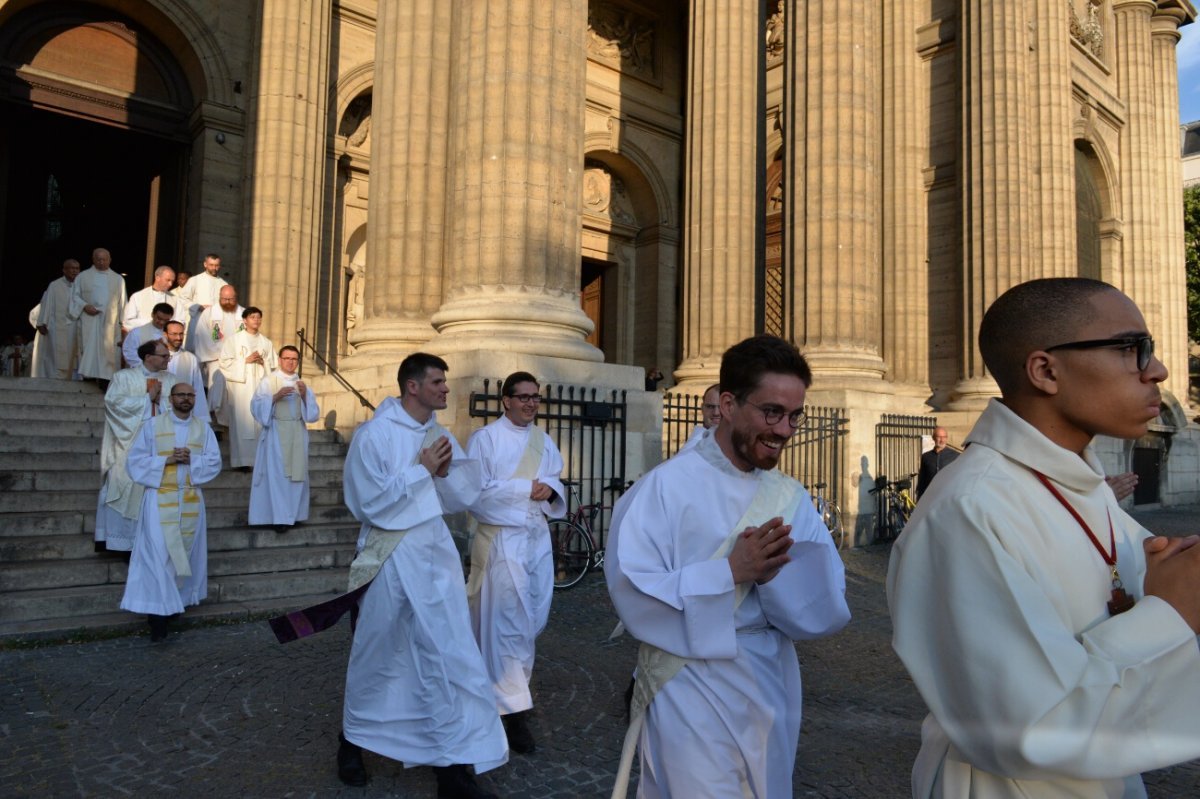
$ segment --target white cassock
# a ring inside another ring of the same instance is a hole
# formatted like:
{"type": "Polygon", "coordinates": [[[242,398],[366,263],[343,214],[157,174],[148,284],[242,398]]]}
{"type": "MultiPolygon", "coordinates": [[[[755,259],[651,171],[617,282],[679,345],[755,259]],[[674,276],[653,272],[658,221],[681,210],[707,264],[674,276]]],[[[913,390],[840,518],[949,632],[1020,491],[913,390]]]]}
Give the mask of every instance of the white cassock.
{"type": "Polygon", "coordinates": [[[43,336],[37,329],[37,321],[41,308],[40,304],[30,311],[28,320],[34,331],[31,343],[31,351],[29,376],[36,378],[56,378],[57,374],[54,367],[53,352],[47,336],[43,336]]]}
{"type": "Polygon", "coordinates": [[[695,427],[687,440],[678,452],[682,452],[693,447],[707,434],[708,430],[702,424],[695,427]]]}
{"type": "Polygon", "coordinates": [[[197,604],[207,596],[207,562],[206,521],[203,496],[198,487],[215,479],[221,469],[221,457],[214,434],[207,423],[193,416],[185,420],[170,411],[143,425],[129,452],[128,469],[132,479],[144,488],[135,541],[130,560],[126,587],[120,606],[122,610],[165,616],[183,612],[186,606],[197,604]],[[171,539],[183,524],[178,520],[171,524],[170,516],[181,508],[185,514],[189,511],[186,488],[197,487],[194,499],[195,525],[189,547],[185,538],[179,542],[179,555],[186,559],[189,575],[179,576],[172,553],[171,539]],[[171,448],[186,446],[191,450],[190,464],[176,464],[175,490],[167,490],[163,480],[170,475],[166,461],[171,448]]]}
{"type": "Polygon", "coordinates": [[[262,430],[258,441],[249,504],[248,523],[252,525],[290,525],[307,519],[309,514],[308,435],[306,424],[317,422],[320,410],[315,396],[309,388],[302,399],[295,392],[274,403],[273,395],[283,387],[294,387],[301,377],[297,374],[288,375],[277,369],[259,383],[251,402],[252,414],[262,430]]]}
{"type": "Polygon", "coordinates": [[[174,375],[177,383],[185,383],[191,386],[196,394],[193,410],[193,415],[202,420],[209,423],[211,416],[203,385],[203,380],[196,357],[191,353],[181,349],[177,351],[171,351],[171,357],[168,363],[167,371],[174,375]]]}
{"type": "Polygon", "coordinates": [[[122,356],[130,368],[141,365],[141,359],[137,354],[138,348],[143,344],[150,341],[163,339],[165,330],[155,327],[151,322],[147,323],[130,330],[126,336],[122,346],[122,356]]]}
{"type": "Polygon", "coordinates": [[[553,562],[547,518],[566,514],[565,491],[560,479],[564,461],[551,439],[533,425],[521,428],[503,416],[472,434],[468,444],[468,457],[481,463],[482,489],[479,501],[470,510],[480,524],[494,526],[476,533],[477,546],[472,547],[472,577],[468,591],[472,627],[491,680],[501,715],[529,710],[533,705],[528,683],[534,666],[535,640],[548,621],[553,589],[553,562]],[[548,485],[555,493],[550,502],[530,500],[531,476],[517,476],[531,433],[542,437],[541,459],[531,464],[537,480],[548,485]]]}
{"type": "Polygon", "coordinates": [[[479,468],[450,436],[454,457],[446,478],[435,478],[417,461],[426,433],[436,420],[418,423],[402,407],[398,399],[389,397],[354,435],[345,463],[343,483],[346,505],[363,524],[358,544],[361,558],[377,531],[408,531],[386,558],[360,601],[360,612],[347,668],[343,722],[344,734],[350,742],[410,766],[472,764],[479,773],[507,762],[507,740],[497,712],[494,694],[471,630],[460,557],[441,514],[466,510],[479,496],[479,468]]]}
{"type": "Polygon", "coordinates": [[[68,312],[70,319],[77,320],[80,343],[80,360],[78,370],[83,377],[109,380],[120,367],[119,347],[122,331],[121,327],[126,299],[124,279],[111,269],[100,270],[93,266],[81,272],[73,283],[68,312]],[[99,309],[100,313],[93,316],[83,312],[87,304],[99,309]]]}
{"type": "MultiPolygon", "coordinates": [[[[193,332],[194,323],[207,307],[219,308],[219,292],[223,286],[228,285],[227,281],[218,276],[213,276],[204,271],[197,275],[190,277],[186,285],[178,289],[176,293],[182,307],[190,320],[184,347],[200,355],[194,337],[201,335],[200,329],[193,332]]],[[[242,308],[239,306],[237,318],[240,322],[242,308]]],[[[202,363],[208,359],[201,357],[202,363]]]]}
{"type": "Polygon", "coordinates": [[[219,405],[210,397],[214,408],[218,409],[219,419],[229,427],[230,467],[253,466],[261,427],[251,411],[251,402],[260,381],[276,368],[277,361],[273,343],[261,334],[251,334],[242,329],[224,341],[220,358],[220,368],[224,383],[223,395],[219,405]],[[257,351],[262,357],[262,362],[246,364],[246,357],[257,351]]]}
{"type": "MultiPolygon", "coordinates": [[[[193,326],[188,328],[185,348],[194,353],[199,361],[208,396],[209,407],[216,411],[221,407],[224,391],[224,380],[219,371],[219,360],[224,341],[245,327],[241,316],[244,310],[239,304],[234,312],[226,312],[216,303],[195,317],[193,326]]],[[[225,418],[219,418],[220,424],[229,424],[225,418]]]]}
{"type": "Polygon", "coordinates": [[[78,364],[79,354],[78,322],[69,315],[72,285],[65,277],[60,277],[49,284],[38,307],[38,316],[33,326],[46,325],[49,334],[43,337],[39,332],[38,337],[43,340],[40,349],[35,343],[35,350],[39,350],[43,359],[40,366],[35,357],[33,377],[72,379],[78,364]]]}
{"type": "Polygon", "coordinates": [[[126,461],[129,449],[145,420],[170,411],[169,394],[176,378],[167,371],[152,373],[140,366],[135,368],[121,370],[114,374],[105,395],[105,429],[101,453],[101,472],[103,481],[98,495],[95,540],[104,542],[109,550],[130,551],[134,543],[136,523],[141,505],[143,487],[132,480],[127,470],[126,461]],[[153,377],[162,383],[158,403],[152,403],[146,389],[146,380],[153,377]]]}
{"type": "Polygon", "coordinates": [[[1142,541],[1151,535],[1120,508],[1090,447],[1081,456],[1055,444],[997,400],[992,400],[965,441],[969,445],[953,467],[931,484],[892,550],[887,586],[895,648],[929,708],[913,773],[913,797],[1145,797],[1140,773],[1200,757],[1200,652],[1195,634],[1174,609],[1156,597],[1143,597],[1145,562],[1142,541]],[[1109,550],[1110,518],[1121,580],[1136,606],[1112,617],[1105,606],[1111,595],[1111,572],[1076,520],[1035,476],[1032,467],[1042,472],[1109,550]]]}
{"type": "Polygon", "coordinates": [[[160,303],[169,304],[174,310],[172,319],[187,325],[189,320],[186,303],[172,291],[160,292],[150,286],[131,294],[126,304],[123,316],[123,326],[126,331],[132,331],[141,326],[150,324],[153,307],[160,303]]]}
{"type": "MultiPolygon", "coordinates": [[[[706,797],[726,799],[790,797],[801,719],[801,679],[794,641],[825,636],[842,628],[851,617],[844,597],[844,570],[833,542],[802,486],[779,473],[741,472],[728,461],[711,435],[641,477],[615,506],[604,568],[615,610],[636,639],[689,660],[656,694],[648,709],[638,745],[642,766],[638,797],[706,797]],[[748,586],[743,602],[735,607],[735,586],[727,559],[713,556],[734,531],[739,531],[763,480],[788,488],[792,511],[783,514],[792,526],[791,559],[768,584],[748,586]]],[[[639,659],[639,685],[646,680],[643,660],[639,659]]]]}

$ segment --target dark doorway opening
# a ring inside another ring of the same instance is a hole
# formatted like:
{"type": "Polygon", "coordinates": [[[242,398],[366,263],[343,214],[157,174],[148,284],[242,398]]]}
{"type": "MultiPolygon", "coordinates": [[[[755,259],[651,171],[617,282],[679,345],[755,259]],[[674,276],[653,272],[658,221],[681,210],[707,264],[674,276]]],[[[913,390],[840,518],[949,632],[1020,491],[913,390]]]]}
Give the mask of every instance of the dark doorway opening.
{"type": "Polygon", "coordinates": [[[183,170],[186,146],[171,140],[12,103],[0,105],[0,174],[5,177],[0,205],[0,326],[5,337],[14,333],[31,334],[26,318],[49,282],[61,275],[62,260],[76,258],[85,270],[90,264],[92,249],[102,246],[111,252],[113,269],[125,275],[127,292],[145,287],[149,269],[158,264],[179,265],[182,240],[183,170]]]}

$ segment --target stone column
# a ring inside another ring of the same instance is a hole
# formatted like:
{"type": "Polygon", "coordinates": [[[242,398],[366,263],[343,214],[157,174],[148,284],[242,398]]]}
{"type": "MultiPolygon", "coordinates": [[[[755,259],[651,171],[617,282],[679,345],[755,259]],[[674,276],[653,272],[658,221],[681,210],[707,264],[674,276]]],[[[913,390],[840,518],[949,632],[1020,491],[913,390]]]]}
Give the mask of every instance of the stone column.
{"type": "Polygon", "coordinates": [[[915,2],[888,2],[882,4],[884,49],[882,105],[882,261],[883,303],[882,351],[890,380],[927,395],[929,387],[928,300],[928,267],[925,255],[925,194],[920,171],[925,164],[921,133],[929,123],[918,93],[919,71],[916,36],[918,14],[915,2]]]}
{"type": "Polygon", "coordinates": [[[1033,73],[1035,110],[1032,119],[1037,149],[1032,155],[1037,165],[1034,176],[1037,182],[1032,196],[1034,217],[1029,220],[1037,232],[1033,261],[1041,278],[1078,275],[1075,218],[1075,158],[1072,132],[1071,61],[1072,46],[1068,16],[1069,8],[1062,0],[1037,0],[1033,60],[1033,73]]]}
{"type": "Polygon", "coordinates": [[[451,117],[454,137],[451,198],[448,205],[447,290],[444,303],[431,319],[438,333],[430,348],[439,353],[490,350],[546,355],[586,361],[601,361],[602,353],[584,341],[593,326],[580,307],[581,227],[587,0],[473,0],[458,5],[453,56],[455,62],[451,117]]]}
{"type": "Polygon", "coordinates": [[[721,356],[727,348],[755,332],[757,230],[766,223],[760,216],[765,188],[760,182],[759,124],[764,112],[760,105],[764,44],[760,3],[717,0],[692,0],[689,16],[688,91],[685,150],[684,259],[682,281],[682,362],[675,373],[678,383],[702,389],[718,377],[721,356]]]}
{"type": "Polygon", "coordinates": [[[794,338],[819,376],[820,389],[854,388],[881,391],[884,365],[881,355],[881,293],[879,136],[880,26],[880,4],[871,0],[846,0],[840,3],[805,3],[796,1],[788,5],[786,19],[785,85],[784,234],[783,272],[793,280],[790,313],[794,338]]]}
{"type": "Polygon", "coordinates": [[[443,0],[379,0],[377,21],[372,116],[372,142],[367,234],[367,269],[364,287],[364,319],[352,330],[350,340],[363,356],[402,355],[420,348],[435,335],[430,319],[442,302],[449,139],[449,116],[452,37],[452,4],[443,0]]]}
{"type": "Polygon", "coordinates": [[[1166,386],[1182,404],[1188,405],[1188,346],[1186,284],[1186,262],[1182,210],[1182,180],[1180,160],[1178,77],[1176,46],[1180,38],[1179,25],[1188,19],[1183,8],[1162,9],[1151,21],[1152,47],[1158,144],[1160,210],[1158,214],[1161,224],[1157,235],[1161,242],[1162,265],[1158,275],[1158,285],[1163,301],[1159,326],[1150,325],[1156,339],[1158,357],[1164,361],[1170,373],[1166,386]]]}
{"type": "Polygon", "coordinates": [[[251,104],[255,111],[252,145],[247,254],[242,269],[247,285],[238,287],[242,305],[256,305],[264,310],[263,332],[279,345],[295,342],[295,331],[306,325],[311,332],[315,314],[323,204],[321,198],[327,154],[328,87],[332,0],[265,0],[261,5],[260,48],[251,104]]]}
{"type": "Polygon", "coordinates": [[[1031,277],[1030,238],[1029,189],[1032,179],[1026,105],[1028,101],[1026,66],[1030,40],[1023,3],[962,1],[959,31],[962,72],[962,149],[958,170],[963,200],[962,328],[959,345],[960,373],[950,410],[978,410],[1000,392],[984,366],[977,344],[978,327],[987,308],[1004,290],[1031,277]]]}

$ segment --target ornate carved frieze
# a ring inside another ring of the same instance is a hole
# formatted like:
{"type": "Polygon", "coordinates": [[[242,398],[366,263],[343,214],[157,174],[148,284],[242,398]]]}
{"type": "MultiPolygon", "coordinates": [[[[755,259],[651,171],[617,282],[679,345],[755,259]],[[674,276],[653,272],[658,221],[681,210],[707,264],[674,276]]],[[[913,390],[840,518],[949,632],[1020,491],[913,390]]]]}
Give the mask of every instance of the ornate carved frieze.
{"type": "Polygon", "coordinates": [[[614,222],[626,225],[636,225],[637,221],[632,202],[622,181],[611,173],[605,166],[590,162],[585,168],[583,186],[583,203],[585,213],[608,218],[614,222]]]}
{"type": "Polygon", "coordinates": [[[1071,37],[1098,59],[1103,57],[1104,33],[1100,17],[1104,0],[1067,0],[1069,26],[1071,37]]]}
{"type": "Polygon", "coordinates": [[[766,57],[767,67],[783,62],[785,47],[785,0],[778,0],[775,11],[769,17],[766,24],[765,37],[766,57]]]}
{"type": "Polygon", "coordinates": [[[588,57],[607,64],[627,73],[650,79],[656,78],[656,25],[654,20],[628,8],[609,3],[590,4],[588,12],[588,57]]]}

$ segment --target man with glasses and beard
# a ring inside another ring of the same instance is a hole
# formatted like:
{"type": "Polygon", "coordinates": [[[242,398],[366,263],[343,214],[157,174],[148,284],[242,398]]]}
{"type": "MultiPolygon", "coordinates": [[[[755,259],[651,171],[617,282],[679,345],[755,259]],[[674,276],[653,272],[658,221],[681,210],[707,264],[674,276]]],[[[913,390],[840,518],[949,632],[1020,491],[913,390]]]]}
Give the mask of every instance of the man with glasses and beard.
{"type": "Polygon", "coordinates": [[[775,336],[756,336],[731,347],[723,356],[719,379],[721,419],[714,432],[645,475],[616,503],[604,568],[614,606],[628,631],[640,641],[638,675],[616,796],[623,796],[634,748],[640,748],[641,778],[638,796],[777,797],[792,796],[792,779],[801,720],[801,681],[794,641],[832,634],[849,622],[842,562],[804,487],[776,469],[783,447],[805,419],[805,396],[812,379],[808,364],[793,345],[775,336]]]}
{"type": "Polygon", "coordinates": [[[169,617],[183,612],[186,606],[197,604],[207,596],[207,558],[205,508],[200,486],[214,480],[222,466],[216,439],[208,423],[192,414],[197,389],[185,383],[177,383],[170,388],[170,410],[143,425],[129,452],[127,467],[131,479],[144,488],[125,592],[120,605],[122,610],[147,614],[152,641],[158,642],[167,636],[169,617]]]}
{"type": "Polygon", "coordinates": [[[478,524],[471,546],[471,572],[467,590],[473,630],[495,692],[498,706],[512,752],[529,755],[537,747],[527,721],[533,705],[529,685],[534,663],[535,640],[547,623],[553,589],[553,562],[547,518],[566,515],[565,491],[560,479],[564,461],[553,441],[535,423],[540,402],[539,383],[529,372],[514,372],[504,380],[501,391],[504,415],[472,434],[468,444],[468,457],[481,462],[482,492],[471,512],[478,524]]]}

